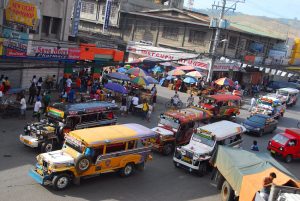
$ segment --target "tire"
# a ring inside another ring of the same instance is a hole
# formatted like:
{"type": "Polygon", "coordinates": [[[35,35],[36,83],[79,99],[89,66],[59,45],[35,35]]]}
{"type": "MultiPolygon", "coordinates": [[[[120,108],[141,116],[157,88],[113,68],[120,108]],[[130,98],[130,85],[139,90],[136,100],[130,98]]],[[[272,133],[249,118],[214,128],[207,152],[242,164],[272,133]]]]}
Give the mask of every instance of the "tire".
{"type": "Polygon", "coordinates": [[[291,163],[293,159],[292,155],[287,155],[285,158],[285,162],[287,163],[291,163]]]}
{"type": "Polygon", "coordinates": [[[53,151],[54,147],[54,145],[53,141],[45,141],[47,142],[43,142],[41,146],[41,152],[44,153],[50,152],[53,151]]]}
{"type": "Polygon", "coordinates": [[[208,164],[205,162],[204,162],[199,165],[199,169],[197,173],[197,174],[199,177],[203,177],[207,172],[207,168],[208,164]]]}
{"type": "Polygon", "coordinates": [[[172,103],[171,102],[167,102],[165,105],[165,108],[168,109],[172,107],[172,103]]]}
{"type": "Polygon", "coordinates": [[[128,163],[127,165],[126,163],[126,166],[120,170],[120,176],[123,177],[128,177],[134,173],[134,165],[132,163],[128,163]]]}
{"type": "Polygon", "coordinates": [[[227,181],[224,181],[221,189],[221,200],[224,201],[233,201],[234,199],[234,193],[231,187],[227,181]]]}
{"type": "Polygon", "coordinates": [[[75,168],[76,170],[79,174],[84,172],[88,170],[91,164],[91,158],[87,156],[83,155],[80,155],[75,161],[75,168]]]}
{"type": "Polygon", "coordinates": [[[69,175],[67,174],[61,174],[54,176],[54,177],[52,181],[53,187],[56,190],[63,190],[67,188],[70,184],[71,183],[71,179],[69,175]]]}
{"type": "Polygon", "coordinates": [[[261,130],[258,132],[258,136],[261,137],[263,136],[264,132],[265,131],[261,130]]]}
{"type": "Polygon", "coordinates": [[[166,156],[170,155],[173,151],[174,150],[174,146],[172,144],[168,143],[169,144],[165,144],[163,147],[162,154],[166,156]]]}

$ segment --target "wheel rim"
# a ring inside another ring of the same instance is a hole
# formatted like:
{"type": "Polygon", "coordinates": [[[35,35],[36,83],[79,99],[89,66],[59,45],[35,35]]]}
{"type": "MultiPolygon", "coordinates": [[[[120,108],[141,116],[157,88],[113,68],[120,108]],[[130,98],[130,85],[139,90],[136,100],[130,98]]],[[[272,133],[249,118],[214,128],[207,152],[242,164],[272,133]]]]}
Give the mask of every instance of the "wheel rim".
{"type": "Polygon", "coordinates": [[[53,144],[47,144],[45,147],[45,151],[48,152],[52,151],[53,146],[51,145],[53,144]]]}
{"type": "Polygon", "coordinates": [[[130,165],[128,165],[126,166],[124,171],[125,175],[127,175],[131,174],[132,170],[132,166],[130,165]]]}
{"type": "Polygon", "coordinates": [[[89,164],[89,160],[87,159],[82,159],[79,163],[79,169],[82,170],[86,170],[88,168],[89,164]]]}
{"type": "Polygon", "coordinates": [[[60,177],[57,182],[57,186],[60,190],[61,189],[65,188],[68,184],[68,178],[66,177],[60,177]]]}

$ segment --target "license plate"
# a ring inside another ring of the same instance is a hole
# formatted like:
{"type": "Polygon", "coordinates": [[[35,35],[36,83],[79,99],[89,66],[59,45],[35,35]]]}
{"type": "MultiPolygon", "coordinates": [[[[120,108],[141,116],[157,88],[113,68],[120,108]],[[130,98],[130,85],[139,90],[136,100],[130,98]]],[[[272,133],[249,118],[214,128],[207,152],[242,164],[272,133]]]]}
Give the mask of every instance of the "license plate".
{"type": "Polygon", "coordinates": [[[183,157],[182,160],[189,163],[191,162],[191,159],[187,157],[183,157]]]}
{"type": "Polygon", "coordinates": [[[271,150],[271,153],[275,154],[276,152],[273,150],[271,150]]]}

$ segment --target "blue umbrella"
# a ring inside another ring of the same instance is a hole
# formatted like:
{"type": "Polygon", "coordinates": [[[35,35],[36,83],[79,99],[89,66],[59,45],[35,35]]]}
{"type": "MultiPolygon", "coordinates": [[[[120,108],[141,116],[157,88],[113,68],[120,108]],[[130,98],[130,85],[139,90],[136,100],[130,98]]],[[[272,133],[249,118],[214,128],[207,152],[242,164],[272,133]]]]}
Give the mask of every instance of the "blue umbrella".
{"type": "Polygon", "coordinates": [[[152,72],[158,73],[159,71],[159,73],[163,72],[163,70],[160,66],[156,66],[150,70],[154,71],[152,72]]]}
{"type": "Polygon", "coordinates": [[[117,70],[119,73],[124,73],[128,70],[124,67],[122,67],[117,70]]]}
{"type": "Polygon", "coordinates": [[[127,89],[123,86],[119,84],[115,83],[108,83],[104,85],[104,89],[105,88],[109,90],[123,94],[127,94],[128,93],[127,89]]]}
{"type": "Polygon", "coordinates": [[[182,81],[189,84],[197,83],[196,82],[198,81],[194,78],[192,77],[187,77],[182,81]]]}
{"type": "Polygon", "coordinates": [[[170,76],[170,75],[166,77],[166,80],[171,80],[177,78],[174,76],[170,76]]]}
{"type": "Polygon", "coordinates": [[[111,78],[120,80],[129,81],[130,79],[128,76],[128,75],[121,73],[115,72],[113,72],[106,75],[111,78]]]}
{"type": "Polygon", "coordinates": [[[152,77],[150,76],[146,76],[145,78],[148,82],[150,84],[158,84],[158,81],[152,77]]]}

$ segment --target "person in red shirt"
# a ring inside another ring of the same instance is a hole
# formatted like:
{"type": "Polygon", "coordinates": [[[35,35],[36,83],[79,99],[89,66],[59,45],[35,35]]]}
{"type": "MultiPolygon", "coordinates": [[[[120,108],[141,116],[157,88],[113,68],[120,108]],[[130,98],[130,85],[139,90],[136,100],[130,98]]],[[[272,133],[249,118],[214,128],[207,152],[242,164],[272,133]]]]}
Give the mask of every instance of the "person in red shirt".
{"type": "Polygon", "coordinates": [[[77,77],[76,82],[76,86],[79,92],[80,90],[81,92],[81,81],[80,77],[77,77]]]}

